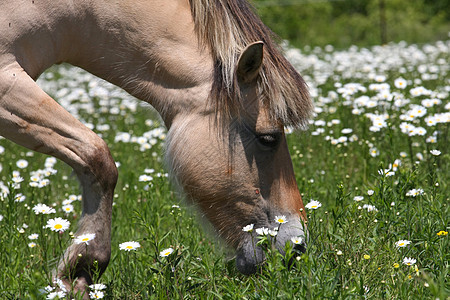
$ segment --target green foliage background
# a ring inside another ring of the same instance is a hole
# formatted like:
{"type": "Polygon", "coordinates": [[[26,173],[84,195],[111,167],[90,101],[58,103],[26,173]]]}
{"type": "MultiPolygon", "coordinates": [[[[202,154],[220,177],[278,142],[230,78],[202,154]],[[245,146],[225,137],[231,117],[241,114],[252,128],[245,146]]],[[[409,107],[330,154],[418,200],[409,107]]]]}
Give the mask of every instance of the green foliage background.
{"type": "Polygon", "coordinates": [[[277,34],[283,39],[287,40],[296,47],[302,47],[306,45],[315,46],[322,46],[330,44],[340,48],[352,45],[366,46],[386,43],[392,41],[397,42],[403,40],[409,43],[421,43],[446,39],[450,30],[450,0],[322,0],[253,0],[252,2],[265,23],[277,34]],[[380,7],[384,5],[384,22],[381,21],[380,7]],[[382,23],[384,23],[386,35],[385,39],[382,38],[382,23]]]}

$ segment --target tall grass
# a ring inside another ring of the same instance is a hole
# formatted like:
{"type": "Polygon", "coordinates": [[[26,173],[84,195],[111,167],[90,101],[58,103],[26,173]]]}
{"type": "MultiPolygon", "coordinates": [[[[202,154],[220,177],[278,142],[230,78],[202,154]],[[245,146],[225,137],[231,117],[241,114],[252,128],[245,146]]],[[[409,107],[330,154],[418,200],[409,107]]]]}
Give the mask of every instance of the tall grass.
{"type": "MultiPolygon", "coordinates": [[[[288,141],[300,191],[306,204],[313,199],[320,202],[321,206],[307,211],[310,236],[306,252],[300,255],[288,247],[285,257],[270,250],[271,237],[264,237],[260,242],[267,253],[266,265],[256,275],[244,276],[236,272],[232,255],[202,224],[201,217],[183,203],[169,182],[162,158],[165,131],[152,109],[136,101],[121,91],[79,70],[65,66],[51,69],[39,79],[40,85],[70,111],[107,141],[119,166],[120,177],[114,198],[113,217],[112,258],[108,269],[98,281],[106,286],[96,296],[111,299],[276,299],[361,299],[444,299],[448,298],[449,238],[449,165],[448,140],[450,78],[448,65],[450,41],[420,46],[399,43],[368,49],[352,47],[345,51],[316,48],[311,51],[287,50],[286,55],[305,77],[310,87],[316,106],[316,115],[307,131],[288,134],[288,141]],[[119,250],[119,244],[135,240],[141,246],[131,251],[119,250]],[[170,247],[174,251],[166,256],[160,254],[170,247]],[[403,263],[406,257],[416,261],[408,265],[403,263]]],[[[72,238],[80,215],[79,186],[69,167],[13,144],[3,139],[0,144],[0,299],[42,299],[53,296],[51,272],[61,254],[72,238]],[[70,221],[70,228],[60,234],[45,227],[48,219],[61,217],[70,221]],[[46,204],[57,212],[37,215],[33,209],[38,203],[46,204]]]]}

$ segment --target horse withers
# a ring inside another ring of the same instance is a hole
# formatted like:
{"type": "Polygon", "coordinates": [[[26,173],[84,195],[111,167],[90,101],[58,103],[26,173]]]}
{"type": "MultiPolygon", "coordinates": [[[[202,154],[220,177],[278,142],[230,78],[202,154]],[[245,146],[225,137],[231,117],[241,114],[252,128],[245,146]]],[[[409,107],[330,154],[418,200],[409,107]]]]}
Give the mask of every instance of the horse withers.
{"type": "Polygon", "coordinates": [[[257,17],[248,3],[241,0],[125,0],[121,1],[91,0],[74,1],[60,0],[4,0],[0,4],[0,135],[29,149],[57,157],[71,166],[80,180],[83,191],[83,212],[76,235],[95,232],[96,237],[88,246],[73,244],[66,250],[55,274],[76,292],[84,293],[87,285],[92,283],[91,268],[96,260],[103,273],[110,259],[111,220],[112,201],[118,173],[106,143],[71,115],[36,85],[35,79],[52,64],[64,62],[80,67],[124,89],[138,98],[151,104],[160,114],[168,129],[167,160],[172,174],[189,199],[196,204],[213,226],[218,235],[237,251],[236,262],[238,270],[246,274],[254,272],[264,259],[263,251],[253,243],[255,233],[242,232],[245,225],[270,228],[276,227],[275,216],[285,215],[288,223],[280,227],[275,246],[281,251],[293,236],[306,236],[301,222],[303,205],[295,179],[284,132],[284,126],[300,127],[306,124],[312,107],[304,81],[281,54],[271,37],[271,33],[257,17]]]}

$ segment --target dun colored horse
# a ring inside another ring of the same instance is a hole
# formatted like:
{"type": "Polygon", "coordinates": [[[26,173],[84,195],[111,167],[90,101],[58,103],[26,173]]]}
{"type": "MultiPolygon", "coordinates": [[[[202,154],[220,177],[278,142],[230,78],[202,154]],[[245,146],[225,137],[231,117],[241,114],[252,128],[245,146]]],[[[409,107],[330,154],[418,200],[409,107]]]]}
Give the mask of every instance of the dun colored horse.
{"type": "Polygon", "coordinates": [[[83,292],[92,281],[90,269],[96,259],[103,273],[110,259],[111,217],[112,203],[118,172],[105,142],[66,111],[53,99],[39,88],[34,80],[51,65],[64,62],[80,67],[124,89],[138,98],[151,104],[160,114],[168,129],[167,160],[176,181],[212,224],[217,234],[236,250],[236,266],[245,275],[254,272],[264,259],[263,251],[253,244],[251,234],[241,231],[248,223],[260,227],[276,228],[275,215],[286,215],[288,222],[278,233],[276,246],[281,251],[292,236],[305,236],[301,221],[303,204],[298,190],[284,133],[284,126],[305,126],[312,107],[304,81],[281,54],[269,30],[254,13],[250,5],[242,0],[125,0],[117,1],[95,0],[2,0],[0,4],[0,135],[29,149],[54,156],[70,165],[78,176],[83,189],[83,214],[76,234],[95,233],[96,237],[88,246],[72,244],[68,247],[55,273],[68,286],[74,286],[75,292],[83,292]]]}

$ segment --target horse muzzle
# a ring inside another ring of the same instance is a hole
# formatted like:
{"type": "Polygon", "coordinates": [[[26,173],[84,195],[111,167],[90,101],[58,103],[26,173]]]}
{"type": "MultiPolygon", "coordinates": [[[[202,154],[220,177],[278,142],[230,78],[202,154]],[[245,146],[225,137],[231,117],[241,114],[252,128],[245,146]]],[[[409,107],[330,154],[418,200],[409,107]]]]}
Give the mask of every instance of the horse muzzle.
{"type": "Polygon", "coordinates": [[[260,235],[255,230],[263,227],[273,229],[277,228],[275,236],[268,235],[268,238],[271,244],[283,255],[285,254],[285,248],[287,243],[291,243],[295,252],[305,252],[307,235],[304,230],[302,225],[299,220],[294,220],[290,219],[288,223],[279,225],[280,224],[273,224],[262,226],[254,226],[253,231],[244,233],[245,238],[236,252],[236,266],[239,272],[246,275],[249,275],[254,273],[262,266],[265,259],[265,254],[263,249],[257,243],[260,239],[260,235]],[[295,243],[291,240],[294,238],[301,239],[301,243],[295,243]]]}

